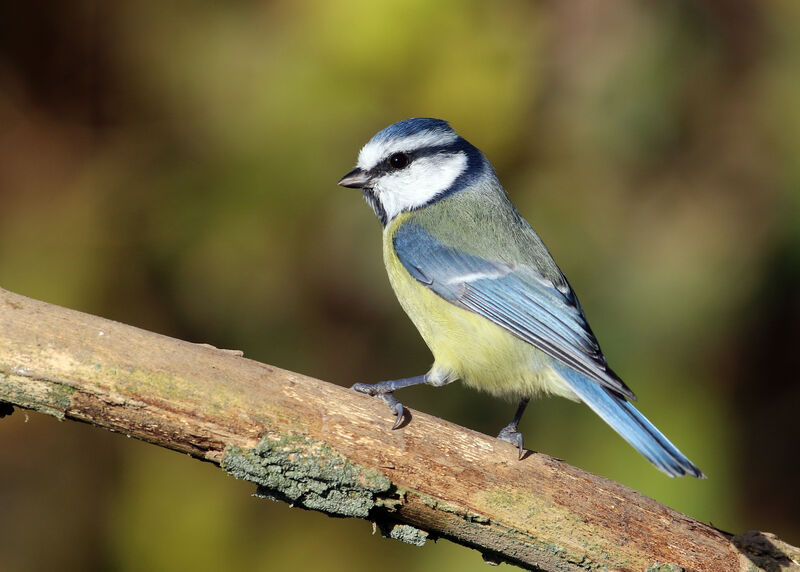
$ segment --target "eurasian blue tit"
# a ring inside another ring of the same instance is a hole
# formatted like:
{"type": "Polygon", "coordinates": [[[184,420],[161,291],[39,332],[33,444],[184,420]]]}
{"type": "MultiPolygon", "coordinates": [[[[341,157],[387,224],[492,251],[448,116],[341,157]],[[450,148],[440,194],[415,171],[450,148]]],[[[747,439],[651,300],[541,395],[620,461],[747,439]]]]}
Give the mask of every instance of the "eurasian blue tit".
{"type": "Polygon", "coordinates": [[[341,186],[360,189],[383,226],[383,258],[394,293],[435,357],[431,370],[420,376],[371,384],[356,383],[352,389],[384,399],[396,416],[395,429],[404,419],[404,406],[394,397],[395,390],[417,384],[442,386],[458,380],[490,394],[520,399],[514,418],[497,437],[515,445],[523,457],[523,440],[517,426],[531,397],[553,394],[586,404],[649,461],[670,477],[688,474],[701,478],[705,475],[630,403],[636,396],[608,365],[575,294],[539,236],[512,205],[491,164],[479,150],[453,131],[445,120],[415,118],[396,123],[377,133],[360,151],[356,168],[339,180],[341,186]]]}

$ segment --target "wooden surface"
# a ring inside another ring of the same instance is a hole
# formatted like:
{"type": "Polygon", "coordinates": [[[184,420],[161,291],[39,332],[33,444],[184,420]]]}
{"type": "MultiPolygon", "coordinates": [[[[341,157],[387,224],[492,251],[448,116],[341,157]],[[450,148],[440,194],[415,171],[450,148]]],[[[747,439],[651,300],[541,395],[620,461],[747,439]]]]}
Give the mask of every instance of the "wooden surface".
{"type": "Polygon", "coordinates": [[[0,289],[0,401],[120,432],[219,464],[236,476],[254,480],[262,493],[337,514],[365,517],[377,523],[386,534],[420,544],[427,537],[444,537],[481,550],[487,559],[552,570],[607,569],[640,571],[670,563],[674,569],[730,572],[764,568],[800,570],[800,551],[767,534],[757,533],[733,537],[675,511],[617,483],[601,478],[540,454],[531,454],[520,462],[512,445],[418,412],[402,429],[390,432],[391,414],[382,402],[341,387],[204,346],[177,340],[111,321],[29,299],[0,289]]]}

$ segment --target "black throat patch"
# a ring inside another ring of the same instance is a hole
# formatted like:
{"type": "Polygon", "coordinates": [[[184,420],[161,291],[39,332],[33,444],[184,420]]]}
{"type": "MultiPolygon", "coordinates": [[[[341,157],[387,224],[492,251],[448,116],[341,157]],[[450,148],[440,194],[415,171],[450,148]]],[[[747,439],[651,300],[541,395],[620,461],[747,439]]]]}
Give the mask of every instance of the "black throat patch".
{"type": "Polygon", "coordinates": [[[363,190],[363,195],[366,201],[372,209],[381,222],[381,225],[385,227],[388,221],[388,217],[384,208],[374,191],[374,189],[365,187],[363,190]]]}

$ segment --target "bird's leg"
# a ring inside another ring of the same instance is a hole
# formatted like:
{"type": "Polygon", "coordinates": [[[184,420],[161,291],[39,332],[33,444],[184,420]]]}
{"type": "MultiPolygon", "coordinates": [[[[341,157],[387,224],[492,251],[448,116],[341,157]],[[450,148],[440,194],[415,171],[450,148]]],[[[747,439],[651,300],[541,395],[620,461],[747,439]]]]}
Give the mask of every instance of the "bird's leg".
{"type": "Polygon", "coordinates": [[[404,416],[404,408],[401,402],[394,397],[393,393],[395,390],[415,385],[429,383],[428,374],[424,374],[419,376],[395,380],[382,381],[374,384],[360,383],[355,384],[350,388],[356,391],[370,395],[380,397],[390,408],[396,416],[396,422],[391,429],[397,429],[402,423],[404,416]]]}
{"type": "Polygon", "coordinates": [[[497,438],[510,443],[518,447],[519,451],[519,459],[521,460],[524,452],[523,445],[523,436],[517,429],[522,416],[530,400],[530,397],[524,397],[520,402],[513,419],[507,426],[502,429],[497,438]]]}

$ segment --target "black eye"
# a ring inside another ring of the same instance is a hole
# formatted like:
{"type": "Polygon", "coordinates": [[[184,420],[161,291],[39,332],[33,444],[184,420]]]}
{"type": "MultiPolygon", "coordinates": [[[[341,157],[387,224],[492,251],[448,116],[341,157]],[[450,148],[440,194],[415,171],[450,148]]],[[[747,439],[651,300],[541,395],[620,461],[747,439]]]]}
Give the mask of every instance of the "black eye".
{"type": "Polygon", "coordinates": [[[409,164],[410,160],[408,156],[404,153],[395,153],[389,157],[389,163],[393,169],[401,169],[405,167],[409,164]]]}

